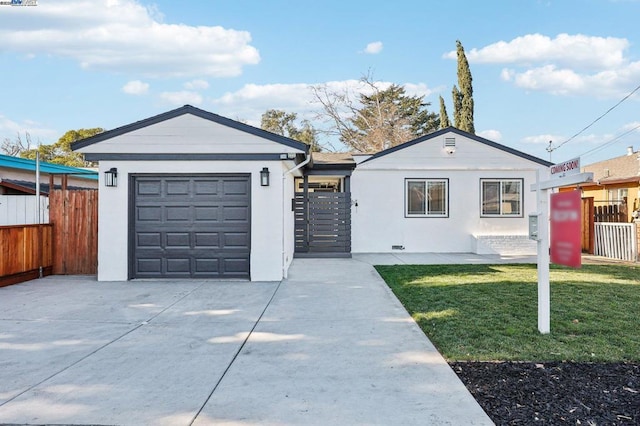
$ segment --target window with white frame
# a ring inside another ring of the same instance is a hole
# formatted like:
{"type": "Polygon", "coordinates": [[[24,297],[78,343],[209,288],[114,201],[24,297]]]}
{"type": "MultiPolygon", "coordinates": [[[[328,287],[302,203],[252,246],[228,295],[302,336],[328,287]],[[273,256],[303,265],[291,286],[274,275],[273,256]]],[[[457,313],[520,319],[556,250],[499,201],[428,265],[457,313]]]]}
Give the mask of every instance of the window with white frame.
{"type": "Polygon", "coordinates": [[[448,217],[448,179],[405,179],[405,217],[448,217]]]}
{"type": "Polygon", "coordinates": [[[523,190],[523,179],[480,179],[481,191],[481,216],[486,217],[523,217],[523,190]]]}

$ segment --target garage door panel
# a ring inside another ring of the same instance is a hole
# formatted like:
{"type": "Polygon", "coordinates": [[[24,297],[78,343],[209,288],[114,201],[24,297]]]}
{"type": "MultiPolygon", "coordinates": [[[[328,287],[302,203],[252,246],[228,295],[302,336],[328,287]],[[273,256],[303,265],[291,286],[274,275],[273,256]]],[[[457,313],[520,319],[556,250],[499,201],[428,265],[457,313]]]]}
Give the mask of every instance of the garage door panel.
{"type": "Polygon", "coordinates": [[[195,239],[195,248],[220,248],[220,240],[219,233],[201,232],[194,233],[195,239]]]}
{"type": "Polygon", "coordinates": [[[249,237],[248,233],[244,232],[225,232],[224,235],[224,245],[223,243],[224,248],[230,248],[234,247],[239,248],[244,248],[248,246],[249,242],[249,237]]]}
{"type": "Polygon", "coordinates": [[[187,232],[168,232],[165,234],[166,238],[164,248],[178,248],[187,249],[191,247],[191,233],[187,232]]]}
{"type": "Polygon", "coordinates": [[[168,257],[166,260],[166,271],[169,273],[189,273],[191,268],[191,263],[190,258],[175,258],[168,257]]]}
{"type": "Polygon", "coordinates": [[[244,196],[249,193],[249,182],[243,179],[233,180],[235,179],[224,180],[223,187],[223,191],[226,196],[237,195],[244,196]]]}
{"type": "Polygon", "coordinates": [[[153,274],[158,274],[162,272],[162,260],[158,258],[138,258],[137,261],[137,268],[139,273],[146,274],[148,273],[153,274]]]}
{"type": "Polygon", "coordinates": [[[173,206],[165,208],[165,220],[169,222],[174,221],[192,221],[191,212],[191,208],[187,206],[173,206]]]}
{"type": "Polygon", "coordinates": [[[250,264],[250,177],[246,175],[239,176],[221,175],[199,175],[195,176],[138,176],[134,177],[133,224],[132,250],[135,254],[131,266],[132,278],[186,278],[190,277],[209,278],[249,278],[250,264]]]}
{"type": "Polygon", "coordinates": [[[217,180],[208,180],[194,179],[193,183],[194,185],[194,195],[216,195],[219,193],[220,181],[216,179],[217,180]]]}
{"type": "Polygon", "coordinates": [[[190,191],[190,182],[188,179],[174,180],[166,180],[166,196],[179,195],[189,195],[190,191]]]}
{"type": "Polygon", "coordinates": [[[224,258],[223,261],[224,269],[227,274],[242,274],[249,267],[248,262],[245,258],[224,258]]]}
{"type": "Polygon", "coordinates": [[[161,194],[162,190],[162,183],[158,178],[153,180],[146,180],[141,182],[137,182],[135,186],[136,190],[136,197],[143,197],[147,195],[153,195],[157,196],[161,194]]]}
{"type": "Polygon", "coordinates": [[[220,270],[219,265],[219,259],[195,259],[195,273],[199,275],[204,274],[210,274],[212,273],[219,274],[220,270]]]}
{"type": "Polygon", "coordinates": [[[199,207],[195,207],[194,210],[195,215],[194,219],[197,221],[219,221],[219,207],[215,206],[201,206],[199,207]]]}
{"type": "Polygon", "coordinates": [[[248,206],[227,206],[229,205],[223,207],[222,220],[226,222],[249,222],[249,210],[248,206]]]}
{"type": "Polygon", "coordinates": [[[140,206],[136,208],[136,217],[138,221],[154,222],[158,222],[162,221],[163,214],[162,207],[140,206]]]}
{"type": "Polygon", "coordinates": [[[137,247],[157,247],[161,245],[162,239],[162,234],[158,232],[150,233],[141,232],[137,234],[137,247]]]}

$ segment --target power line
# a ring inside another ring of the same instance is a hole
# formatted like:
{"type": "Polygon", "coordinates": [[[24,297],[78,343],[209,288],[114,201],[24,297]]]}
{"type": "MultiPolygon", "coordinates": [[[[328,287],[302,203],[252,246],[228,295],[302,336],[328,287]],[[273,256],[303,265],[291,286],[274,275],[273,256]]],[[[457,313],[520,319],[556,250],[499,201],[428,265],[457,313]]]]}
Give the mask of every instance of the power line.
{"type": "Polygon", "coordinates": [[[594,152],[598,151],[615,142],[630,133],[636,130],[640,129],[640,124],[636,126],[627,131],[600,145],[580,155],[580,157],[585,156],[594,152]]]}
{"type": "MultiPolygon", "coordinates": [[[[549,147],[548,150],[550,153],[564,145],[578,136],[588,129],[601,119],[604,117],[639,90],[640,90],[640,85],[639,85],[634,89],[617,103],[606,111],[606,112],[597,118],[588,125],[578,132],[557,146],[553,148],[549,147]]],[[[612,141],[606,142],[608,143],[612,141]]]]}

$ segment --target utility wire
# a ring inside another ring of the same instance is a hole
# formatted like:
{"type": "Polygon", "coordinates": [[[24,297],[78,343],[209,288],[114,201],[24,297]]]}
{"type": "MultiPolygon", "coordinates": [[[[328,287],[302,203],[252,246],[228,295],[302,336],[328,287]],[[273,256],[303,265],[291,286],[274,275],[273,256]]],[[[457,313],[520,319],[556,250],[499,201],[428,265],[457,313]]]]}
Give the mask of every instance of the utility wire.
{"type": "Polygon", "coordinates": [[[630,133],[636,130],[640,129],[640,124],[636,126],[627,131],[604,143],[580,155],[580,157],[593,153],[602,149],[620,139],[630,133]]]}
{"type": "MultiPolygon", "coordinates": [[[[581,130],[572,136],[568,139],[553,148],[549,147],[548,150],[550,153],[555,150],[572,140],[581,134],[592,126],[597,122],[604,117],[639,90],[640,90],[640,85],[639,85],[616,104],[612,107],[607,110],[607,111],[581,130]]],[[[607,144],[612,141],[610,141],[605,143],[607,144]]]]}

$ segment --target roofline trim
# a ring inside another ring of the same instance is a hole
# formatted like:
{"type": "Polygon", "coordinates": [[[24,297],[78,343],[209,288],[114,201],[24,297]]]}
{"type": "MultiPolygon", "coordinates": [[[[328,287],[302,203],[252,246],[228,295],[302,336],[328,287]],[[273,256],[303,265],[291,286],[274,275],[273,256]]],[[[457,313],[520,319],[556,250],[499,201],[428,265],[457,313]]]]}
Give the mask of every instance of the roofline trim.
{"type": "Polygon", "coordinates": [[[552,166],[554,163],[549,162],[540,158],[489,140],[453,127],[447,127],[447,128],[436,131],[404,143],[379,152],[373,155],[369,158],[357,164],[363,164],[376,159],[400,150],[417,144],[432,139],[439,137],[449,132],[451,132],[478,142],[491,147],[539,164],[548,167],[552,166]]]}

